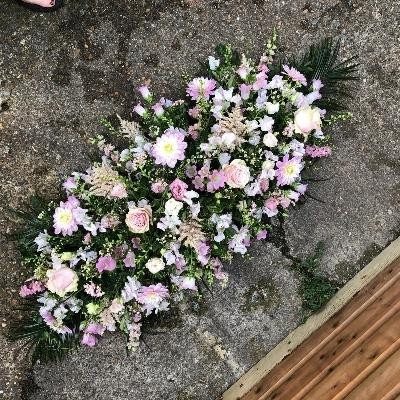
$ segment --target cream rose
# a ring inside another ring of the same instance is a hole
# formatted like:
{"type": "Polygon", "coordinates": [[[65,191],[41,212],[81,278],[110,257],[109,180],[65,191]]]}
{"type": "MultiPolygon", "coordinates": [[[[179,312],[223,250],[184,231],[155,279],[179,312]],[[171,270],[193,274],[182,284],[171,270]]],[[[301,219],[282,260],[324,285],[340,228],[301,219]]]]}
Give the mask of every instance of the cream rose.
{"type": "Polygon", "coordinates": [[[152,258],[146,263],[146,267],[151,273],[155,274],[164,269],[165,268],[165,264],[163,260],[160,258],[152,258]]]}
{"type": "Polygon", "coordinates": [[[131,232],[136,233],[143,233],[149,230],[150,223],[152,216],[152,211],[149,205],[142,207],[136,207],[130,209],[126,216],[125,222],[131,232]]]}
{"type": "Polygon", "coordinates": [[[294,117],[295,133],[303,133],[307,134],[313,130],[319,130],[321,126],[321,120],[319,110],[310,106],[306,106],[299,109],[295,112],[294,117]]]}
{"type": "Polygon", "coordinates": [[[66,293],[76,291],[78,284],[78,276],[76,272],[70,268],[66,267],[60,267],[62,268],[48,270],[46,274],[48,278],[46,285],[49,291],[63,297],[66,293]]]}
{"type": "Polygon", "coordinates": [[[223,171],[226,177],[226,182],[230,187],[235,188],[244,188],[250,180],[250,173],[249,169],[244,161],[239,159],[234,159],[230,164],[223,167],[223,171]]]}

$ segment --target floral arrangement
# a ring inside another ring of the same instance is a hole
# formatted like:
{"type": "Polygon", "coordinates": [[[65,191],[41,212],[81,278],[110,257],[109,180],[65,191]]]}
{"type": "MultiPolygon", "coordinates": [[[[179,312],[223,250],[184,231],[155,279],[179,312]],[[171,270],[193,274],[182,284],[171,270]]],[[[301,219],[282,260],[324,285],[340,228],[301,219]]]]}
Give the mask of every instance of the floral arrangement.
{"type": "Polygon", "coordinates": [[[44,359],[58,357],[77,344],[95,346],[105,332],[119,330],[127,334],[127,349],[134,350],[138,346],[143,324],[150,316],[168,310],[171,303],[181,300],[185,293],[200,293],[201,287],[217,281],[226,284],[228,277],[222,265],[238,253],[244,256],[253,241],[268,239],[271,229],[271,217],[282,216],[306,194],[307,184],[302,178],[303,171],[317,159],[331,155],[330,136],[324,131],[331,123],[349,118],[349,113],[340,110],[336,95],[345,93],[339,82],[355,78],[356,66],[349,61],[336,63],[338,46],[329,39],[314,47],[299,60],[293,59],[285,63],[275,56],[277,48],[275,35],[268,41],[265,52],[258,62],[237,54],[230,46],[218,46],[217,57],[209,57],[204,74],[187,83],[185,100],[172,101],[164,98],[156,101],[147,84],[139,88],[143,101],[132,109],[137,121],[120,120],[118,129],[105,122],[118,147],[100,136],[94,139],[103,156],[84,173],[74,172],[63,184],[63,199],[60,203],[51,202],[31,222],[31,230],[20,236],[25,265],[34,273],[20,288],[20,296],[30,301],[29,318],[20,326],[16,337],[30,339],[34,346],[34,357],[44,359]]]}

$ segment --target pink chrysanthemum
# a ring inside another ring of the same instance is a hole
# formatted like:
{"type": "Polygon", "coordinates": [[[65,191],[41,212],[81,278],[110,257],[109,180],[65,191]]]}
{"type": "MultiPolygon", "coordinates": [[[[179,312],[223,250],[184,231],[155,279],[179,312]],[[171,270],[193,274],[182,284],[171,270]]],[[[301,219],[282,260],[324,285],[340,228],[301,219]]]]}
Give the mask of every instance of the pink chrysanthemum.
{"type": "Polygon", "coordinates": [[[67,202],[60,202],[60,206],[55,209],[55,212],[53,217],[54,223],[55,234],[60,234],[60,233],[64,236],[71,235],[78,230],[78,225],[75,214],[76,214],[76,211],[81,210],[79,207],[79,202],[74,196],[70,196],[67,202]]]}
{"type": "Polygon", "coordinates": [[[277,168],[276,173],[277,182],[278,186],[290,185],[299,177],[302,168],[302,164],[301,159],[294,157],[290,159],[288,153],[283,157],[282,161],[278,161],[276,164],[277,168]]]}
{"type": "Polygon", "coordinates": [[[146,311],[146,315],[150,315],[153,310],[156,314],[159,311],[167,310],[169,304],[166,300],[169,296],[169,292],[167,288],[160,283],[156,285],[144,286],[139,289],[137,297],[137,301],[142,305],[142,310],[146,311]]]}
{"type": "Polygon", "coordinates": [[[178,160],[183,160],[185,157],[185,151],[187,144],[184,140],[185,136],[184,131],[172,127],[167,129],[163,135],[158,138],[152,149],[152,155],[155,159],[156,164],[166,165],[170,167],[170,168],[174,168],[178,160]]]}
{"type": "Polygon", "coordinates": [[[288,76],[293,80],[305,86],[307,85],[307,81],[304,75],[296,69],[287,65],[283,65],[283,70],[286,71],[282,73],[288,76]]]}
{"type": "Polygon", "coordinates": [[[202,99],[208,100],[213,93],[216,87],[216,80],[201,77],[200,78],[196,78],[191,81],[188,85],[186,90],[187,94],[191,97],[191,99],[196,101],[202,99]]]}

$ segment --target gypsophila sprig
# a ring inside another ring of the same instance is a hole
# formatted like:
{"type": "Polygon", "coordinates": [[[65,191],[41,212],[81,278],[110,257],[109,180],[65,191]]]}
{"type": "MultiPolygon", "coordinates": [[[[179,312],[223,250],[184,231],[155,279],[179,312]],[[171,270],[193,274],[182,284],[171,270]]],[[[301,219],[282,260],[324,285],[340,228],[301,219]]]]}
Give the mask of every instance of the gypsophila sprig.
{"type": "MultiPolygon", "coordinates": [[[[136,121],[128,121],[118,116],[120,124],[117,128],[104,119],[102,123],[117,140],[127,144],[122,148],[100,135],[93,140],[103,155],[84,173],[75,172],[63,182],[64,201],[51,205],[41,212],[24,238],[24,265],[31,269],[32,275],[20,288],[20,295],[36,304],[36,312],[31,313],[26,326],[36,329],[22,329],[17,336],[32,340],[40,352],[65,354],[65,348],[78,343],[93,347],[106,332],[123,331],[128,337],[128,349],[133,350],[138,347],[143,321],[151,315],[167,311],[174,299],[183,299],[183,293],[200,294],[201,285],[210,286],[215,280],[225,285],[228,277],[221,262],[231,260],[235,254],[246,255],[252,242],[268,239],[271,228],[271,218],[285,216],[289,207],[295,205],[308,189],[302,178],[303,171],[313,160],[331,155],[330,136],[325,133],[325,126],[348,119],[348,113],[334,114],[320,107],[324,85],[337,84],[342,73],[353,73],[355,68],[334,68],[333,59],[327,52],[338,47],[330,46],[323,54],[330,68],[317,68],[329,78],[328,83],[313,76],[306,58],[301,58],[305,69],[287,63],[273,62],[277,46],[275,33],[266,46],[265,54],[256,62],[227,46],[219,45],[216,55],[208,58],[206,74],[187,82],[186,99],[174,101],[156,97],[146,85],[138,88],[143,100],[132,108],[136,121]]],[[[316,48],[309,54],[315,58],[316,48]]]]}

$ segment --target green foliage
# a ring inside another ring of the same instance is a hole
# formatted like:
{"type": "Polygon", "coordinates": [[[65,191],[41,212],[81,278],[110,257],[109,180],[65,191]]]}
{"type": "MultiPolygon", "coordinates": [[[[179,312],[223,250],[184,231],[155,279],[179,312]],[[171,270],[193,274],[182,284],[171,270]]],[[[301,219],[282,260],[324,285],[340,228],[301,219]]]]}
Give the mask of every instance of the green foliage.
{"type": "Polygon", "coordinates": [[[290,64],[304,74],[308,81],[315,79],[319,79],[323,82],[324,86],[321,91],[322,99],[314,103],[317,105],[330,111],[339,111],[346,108],[338,99],[351,97],[351,91],[343,84],[350,81],[358,80],[357,71],[359,64],[355,62],[357,59],[356,55],[340,62],[338,60],[340,48],[340,40],[335,41],[330,37],[322,40],[317,44],[310,46],[309,50],[300,58],[294,58],[290,59],[290,64]]]}
{"type": "Polygon", "coordinates": [[[28,348],[27,354],[31,354],[33,363],[39,360],[43,362],[56,361],[60,360],[68,353],[78,345],[78,338],[76,334],[64,335],[62,336],[49,328],[38,314],[37,309],[37,303],[35,299],[30,300],[24,300],[16,311],[21,317],[10,326],[7,338],[14,341],[21,340],[21,348],[28,348]]]}
{"type": "Polygon", "coordinates": [[[302,306],[303,320],[305,320],[310,314],[319,310],[329,301],[339,288],[338,283],[320,275],[319,270],[321,260],[324,250],[324,246],[322,242],[319,242],[314,254],[303,260],[294,261],[293,268],[301,274],[301,282],[299,292],[302,302],[302,306]]]}

